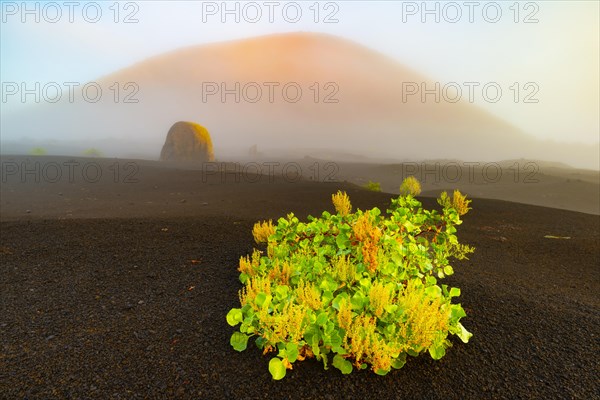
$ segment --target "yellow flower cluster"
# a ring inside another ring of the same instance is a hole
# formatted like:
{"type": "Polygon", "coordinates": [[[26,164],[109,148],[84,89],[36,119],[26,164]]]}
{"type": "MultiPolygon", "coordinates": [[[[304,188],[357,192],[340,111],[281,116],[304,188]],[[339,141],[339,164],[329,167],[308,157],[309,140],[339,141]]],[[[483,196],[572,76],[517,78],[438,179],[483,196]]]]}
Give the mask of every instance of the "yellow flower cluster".
{"type": "Polygon", "coordinates": [[[405,324],[406,332],[409,332],[407,343],[409,348],[426,348],[432,345],[435,338],[439,331],[447,331],[450,314],[450,309],[441,304],[439,298],[432,298],[426,295],[423,289],[415,286],[414,281],[410,281],[398,300],[399,305],[403,308],[407,318],[405,324]]]}
{"type": "Polygon", "coordinates": [[[447,207],[451,207],[455,209],[461,216],[467,213],[471,209],[469,206],[472,200],[467,200],[466,195],[463,195],[459,190],[454,190],[452,200],[449,196],[445,191],[441,193],[439,201],[442,206],[447,207]]]}
{"type": "Polygon", "coordinates": [[[299,304],[304,305],[314,310],[318,310],[322,307],[322,303],[320,291],[311,283],[306,283],[303,281],[301,281],[295,291],[296,297],[299,304]]]}
{"type": "Polygon", "coordinates": [[[292,274],[294,270],[292,265],[289,261],[284,261],[282,266],[279,262],[275,262],[273,268],[269,272],[268,276],[270,280],[277,284],[284,285],[289,285],[289,281],[292,274]]]}
{"type": "Polygon", "coordinates": [[[470,209],[469,205],[472,201],[466,199],[466,195],[461,194],[459,190],[454,190],[453,195],[453,203],[452,201],[453,207],[458,211],[459,215],[463,215],[467,213],[470,209]]]}
{"type": "Polygon", "coordinates": [[[353,227],[353,232],[355,236],[361,243],[361,249],[363,257],[363,261],[367,268],[371,272],[375,272],[378,264],[377,258],[379,249],[378,243],[381,237],[381,230],[373,223],[371,214],[366,213],[358,217],[353,227]]]}
{"type": "Polygon", "coordinates": [[[340,327],[347,331],[350,327],[352,323],[353,318],[352,312],[352,308],[351,304],[347,299],[343,298],[340,302],[337,316],[337,320],[340,327]]]}
{"type": "Polygon", "coordinates": [[[263,243],[267,243],[269,236],[275,232],[275,228],[271,220],[265,221],[255,223],[252,233],[255,240],[257,244],[263,243]]]}
{"type": "Polygon", "coordinates": [[[355,366],[360,367],[362,360],[370,362],[373,371],[390,369],[394,354],[399,354],[395,344],[390,342],[388,344],[376,331],[376,318],[363,315],[355,317],[345,336],[346,348],[350,349],[355,359],[355,366]]]}
{"type": "Polygon", "coordinates": [[[332,195],[332,201],[336,210],[336,212],[343,216],[350,214],[352,208],[349,197],[346,192],[338,191],[336,194],[332,195]]]}
{"type": "Polygon", "coordinates": [[[268,342],[274,344],[284,342],[298,343],[304,332],[306,323],[306,312],[305,308],[289,301],[286,305],[282,313],[273,314],[269,314],[266,306],[260,310],[259,317],[261,327],[262,335],[268,342]]]}
{"type": "Polygon", "coordinates": [[[374,371],[390,369],[393,359],[401,352],[411,349],[418,351],[427,348],[433,344],[439,332],[447,331],[450,312],[448,308],[437,299],[426,295],[423,287],[417,287],[412,281],[396,298],[392,289],[376,282],[371,288],[369,295],[371,306],[376,316],[360,315],[353,315],[350,303],[345,299],[340,302],[340,306],[337,316],[337,322],[346,332],[344,339],[345,346],[355,360],[355,365],[359,368],[362,362],[369,362],[374,371]],[[385,339],[377,329],[377,320],[383,313],[385,306],[392,303],[396,304],[404,310],[405,317],[394,334],[395,340],[385,339]]]}
{"type": "Polygon", "coordinates": [[[348,284],[354,282],[356,274],[356,266],[351,261],[349,257],[345,256],[341,256],[334,259],[331,264],[332,268],[333,276],[340,282],[348,284]]]}
{"type": "Polygon", "coordinates": [[[242,273],[244,273],[250,277],[256,275],[260,262],[261,252],[255,249],[254,249],[251,260],[249,256],[244,257],[240,257],[239,266],[238,270],[242,273]]]}
{"type": "Polygon", "coordinates": [[[268,295],[272,294],[271,293],[271,281],[266,277],[255,277],[248,280],[245,287],[240,290],[239,293],[240,304],[252,304],[254,309],[258,312],[258,308],[255,303],[254,300],[259,293],[263,292],[268,295]]]}
{"type": "Polygon", "coordinates": [[[391,304],[393,296],[393,288],[389,285],[385,285],[377,280],[371,287],[369,291],[369,297],[370,305],[374,313],[378,317],[382,316],[386,306],[391,304]]]}

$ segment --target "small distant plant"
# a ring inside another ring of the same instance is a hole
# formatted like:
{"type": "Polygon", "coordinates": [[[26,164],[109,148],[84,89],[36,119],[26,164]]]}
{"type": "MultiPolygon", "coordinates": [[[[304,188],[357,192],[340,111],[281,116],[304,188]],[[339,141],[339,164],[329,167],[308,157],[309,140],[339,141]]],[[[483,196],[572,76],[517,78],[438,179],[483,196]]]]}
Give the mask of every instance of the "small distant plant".
{"type": "MultiPolygon", "coordinates": [[[[239,292],[240,308],[232,308],[225,317],[231,326],[242,325],[231,337],[230,343],[235,350],[244,351],[251,336],[264,354],[277,352],[268,365],[273,379],[282,379],[295,362],[310,358],[321,360],[326,370],[331,364],[345,374],[370,367],[377,374],[384,375],[394,368],[399,369],[405,364],[407,355],[414,356],[427,351],[433,359],[440,359],[451,344],[447,336],[452,333],[466,343],[472,335],[459,322],[466,315],[461,305],[452,303],[452,298],[460,296],[460,291],[437,281],[453,273],[449,258],[464,258],[475,249],[459,243],[455,234],[461,216],[469,210],[470,201],[457,190],[452,199],[444,193],[438,201],[442,208],[441,212],[423,209],[411,192],[393,199],[386,216],[377,208],[354,212],[347,193],[339,191],[331,197],[337,213],[323,212],[320,218],[308,217],[308,222],[302,222],[292,214],[278,220],[276,226],[270,221],[257,223],[253,230],[255,241],[266,244],[266,251],[254,250],[251,256],[241,257],[239,264],[239,278],[244,286],[239,292]]],[[[414,189],[414,183],[404,181],[405,186],[414,189]]]]}
{"type": "Polygon", "coordinates": [[[30,155],[40,156],[44,155],[47,155],[47,151],[42,147],[34,147],[34,148],[30,150],[30,155]]]}
{"type": "Polygon", "coordinates": [[[83,152],[83,155],[89,157],[102,157],[103,153],[97,149],[95,148],[89,148],[83,152]]]}
{"type": "Polygon", "coordinates": [[[421,186],[419,181],[413,176],[408,176],[410,177],[405,178],[400,187],[400,195],[405,196],[410,195],[414,196],[418,196],[421,192],[421,186]]]}
{"type": "Polygon", "coordinates": [[[365,188],[371,191],[380,192],[382,191],[380,183],[376,182],[369,181],[365,186],[365,188]]]}

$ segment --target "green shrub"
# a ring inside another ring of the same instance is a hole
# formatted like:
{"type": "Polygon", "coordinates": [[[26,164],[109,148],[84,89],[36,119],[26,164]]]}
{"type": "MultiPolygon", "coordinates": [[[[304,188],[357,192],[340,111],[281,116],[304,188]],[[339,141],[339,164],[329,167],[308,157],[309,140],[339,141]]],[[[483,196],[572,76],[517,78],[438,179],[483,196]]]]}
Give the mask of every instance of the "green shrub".
{"type": "Polygon", "coordinates": [[[83,152],[83,155],[89,157],[102,157],[103,153],[97,149],[95,148],[89,148],[83,152]]]}
{"type": "Polygon", "coordinates": [[[39,156],[48,154],[47,153],[47,152],[44,148],[40,147],[35,147],[30,150],[30,155],[34,155],[39,156]]]}
{"type": "Polygon", "coordinates": [[[371,191],[380,192],[382,191],[380,183],[376,182],[369,181],[365,186],[365,188],[371,191]]]}
{"type": "Polygon", "coordinates": [[[401,185],[399,190],[401,195],[405,196],[411,194],[409,195],[418,196],[421,192],[421,186],[419,181],[413,176],[408,176],[410,177],[405,178],[401,185]]]}
{"type": "Polygon", "coordinates": [[[454,273],[448,258],[463,258],[474,249],[458,243],[454,228],[461,223],[460,216],[468,210],[469,200],[459,194],[451,201],[447,195],[440,197],[441,212],[421,209],[421,203],[410,194],[393,199],[385,217],[378,208],[353,213],[349,198],[345,193],[339,192],[331,197],[337,213],[323,212],[320,218],[309,217],[307,222],[302,222],[292,214],[278,220],[276,225],[266,222],[256,224],[253,231],[256,242],[267,242],[266,252],[255,249],[251,256],[242,257],[239,264],[240,280],[244,286],[239,294],[241,308],[232,308],[227,315],[227,322],[232,326],[241,325],[229,341],[236,351],[246,350],[249,338],[254,336],[256,345],[266,353],[277,351],[277,356],[270,360],[269,369],[274,379],[282,379],[295,361],[313,357],[323,362],[325,369],[331,364],[345,374],[369,367],[378,374],[385,375],[393,368],[400,368],[405,364],[407,355],[415,356],[427,350],[433,359],[440,359],[451,344],[447,335],[454,334],[466,343],[471,335],[459,321],[466,315],[460,304],[453,304],[450,299],[460,295],[460,289],[438,284],[438,280],[454,273]]]}

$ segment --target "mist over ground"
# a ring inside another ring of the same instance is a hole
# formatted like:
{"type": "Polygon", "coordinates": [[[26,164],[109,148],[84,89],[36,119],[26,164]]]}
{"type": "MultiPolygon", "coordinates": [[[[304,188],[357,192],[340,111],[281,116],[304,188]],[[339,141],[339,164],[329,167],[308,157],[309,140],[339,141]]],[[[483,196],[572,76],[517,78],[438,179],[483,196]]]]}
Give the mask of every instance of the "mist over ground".
{"type": "Polygon", "coordinates": [[[98,148],[105,156],[156,159],[170,125],[180,120],[190,120],[204,125],[211,133],[217,157],[223,159],[240,158],[255,145],[266,157],[278,157],[282,151],[289,157],[317,156],[325,151],[333,160],[343,159],[345,154],[366,157],[374,162],[413,161],[444,158],[486,162],[520,158],[562,162],[574,167],[599,170],[598,144],[562,143],[539,139],[467,100],[468,87],[458,85],[442,86],[435,79],[412,70],[384,55],[351,41],[330,35],[307,33],[290,33],[185,48],[154,57],[77,87],[45,86],[40,88],[42,100],[60,99],[54,102],[41,102],[3,116],[2,129],[2,154],[27,153],[32,147],[42,147],[51,154],[79,154],[87,148],[98,148]]]}

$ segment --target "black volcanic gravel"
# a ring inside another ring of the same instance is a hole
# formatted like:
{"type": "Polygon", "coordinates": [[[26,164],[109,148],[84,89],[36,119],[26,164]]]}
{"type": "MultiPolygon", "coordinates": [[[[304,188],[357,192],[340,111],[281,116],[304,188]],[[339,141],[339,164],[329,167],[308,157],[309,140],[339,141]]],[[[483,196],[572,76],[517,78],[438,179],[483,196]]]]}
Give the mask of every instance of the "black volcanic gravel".
{"type": "MultiPolygon", "coordinates": [[[[469,315],[462,322],[475,335],[467,345],[455,339],[443,360],[435,361],[425,354],[409,360],[404,368],[382,377],[367,370],[345,376],[333,367],[326,371],[316,360],[297,362],[282,381],[273,381],[268,371],[268,359],[253,345],[240,354],[228,344],[233,329],[224,320],[229,309],[238,305],[238,259],[254,247],[250,229],[255,221],[268,215],[240,210],[239,217],[211,215],[184,217],[2,221],[0,245],[0,399],[132,399],[145,398],[234,399],[599,399],[600,312],[600,240],[598,216],[488,200],[476,200],[459,231],[459,239],[478,248],[468,261],[454,263],[456,273],[445,282],[462,289],[460,300],[469,315]],[[572,239],[546,239],[545,235],[568,236],[572,239]]],[[[333,187],[314,183],[311,194],[299,198],[294,211],[301,216],[332,207],[321,200],[329,196],[333,187]],[[317,200],[313,192],[324,191],[317,200]]],[[[351,195],[354,205],[385,208],[390,195],[356,190],[351,195]]],[[[248,184],[243,195],[266,200],[277,209],[287,208],[263,190],[248,184]]],[[[423,199],[427,207],[435,206],[433,199],[423,199]]]]}

